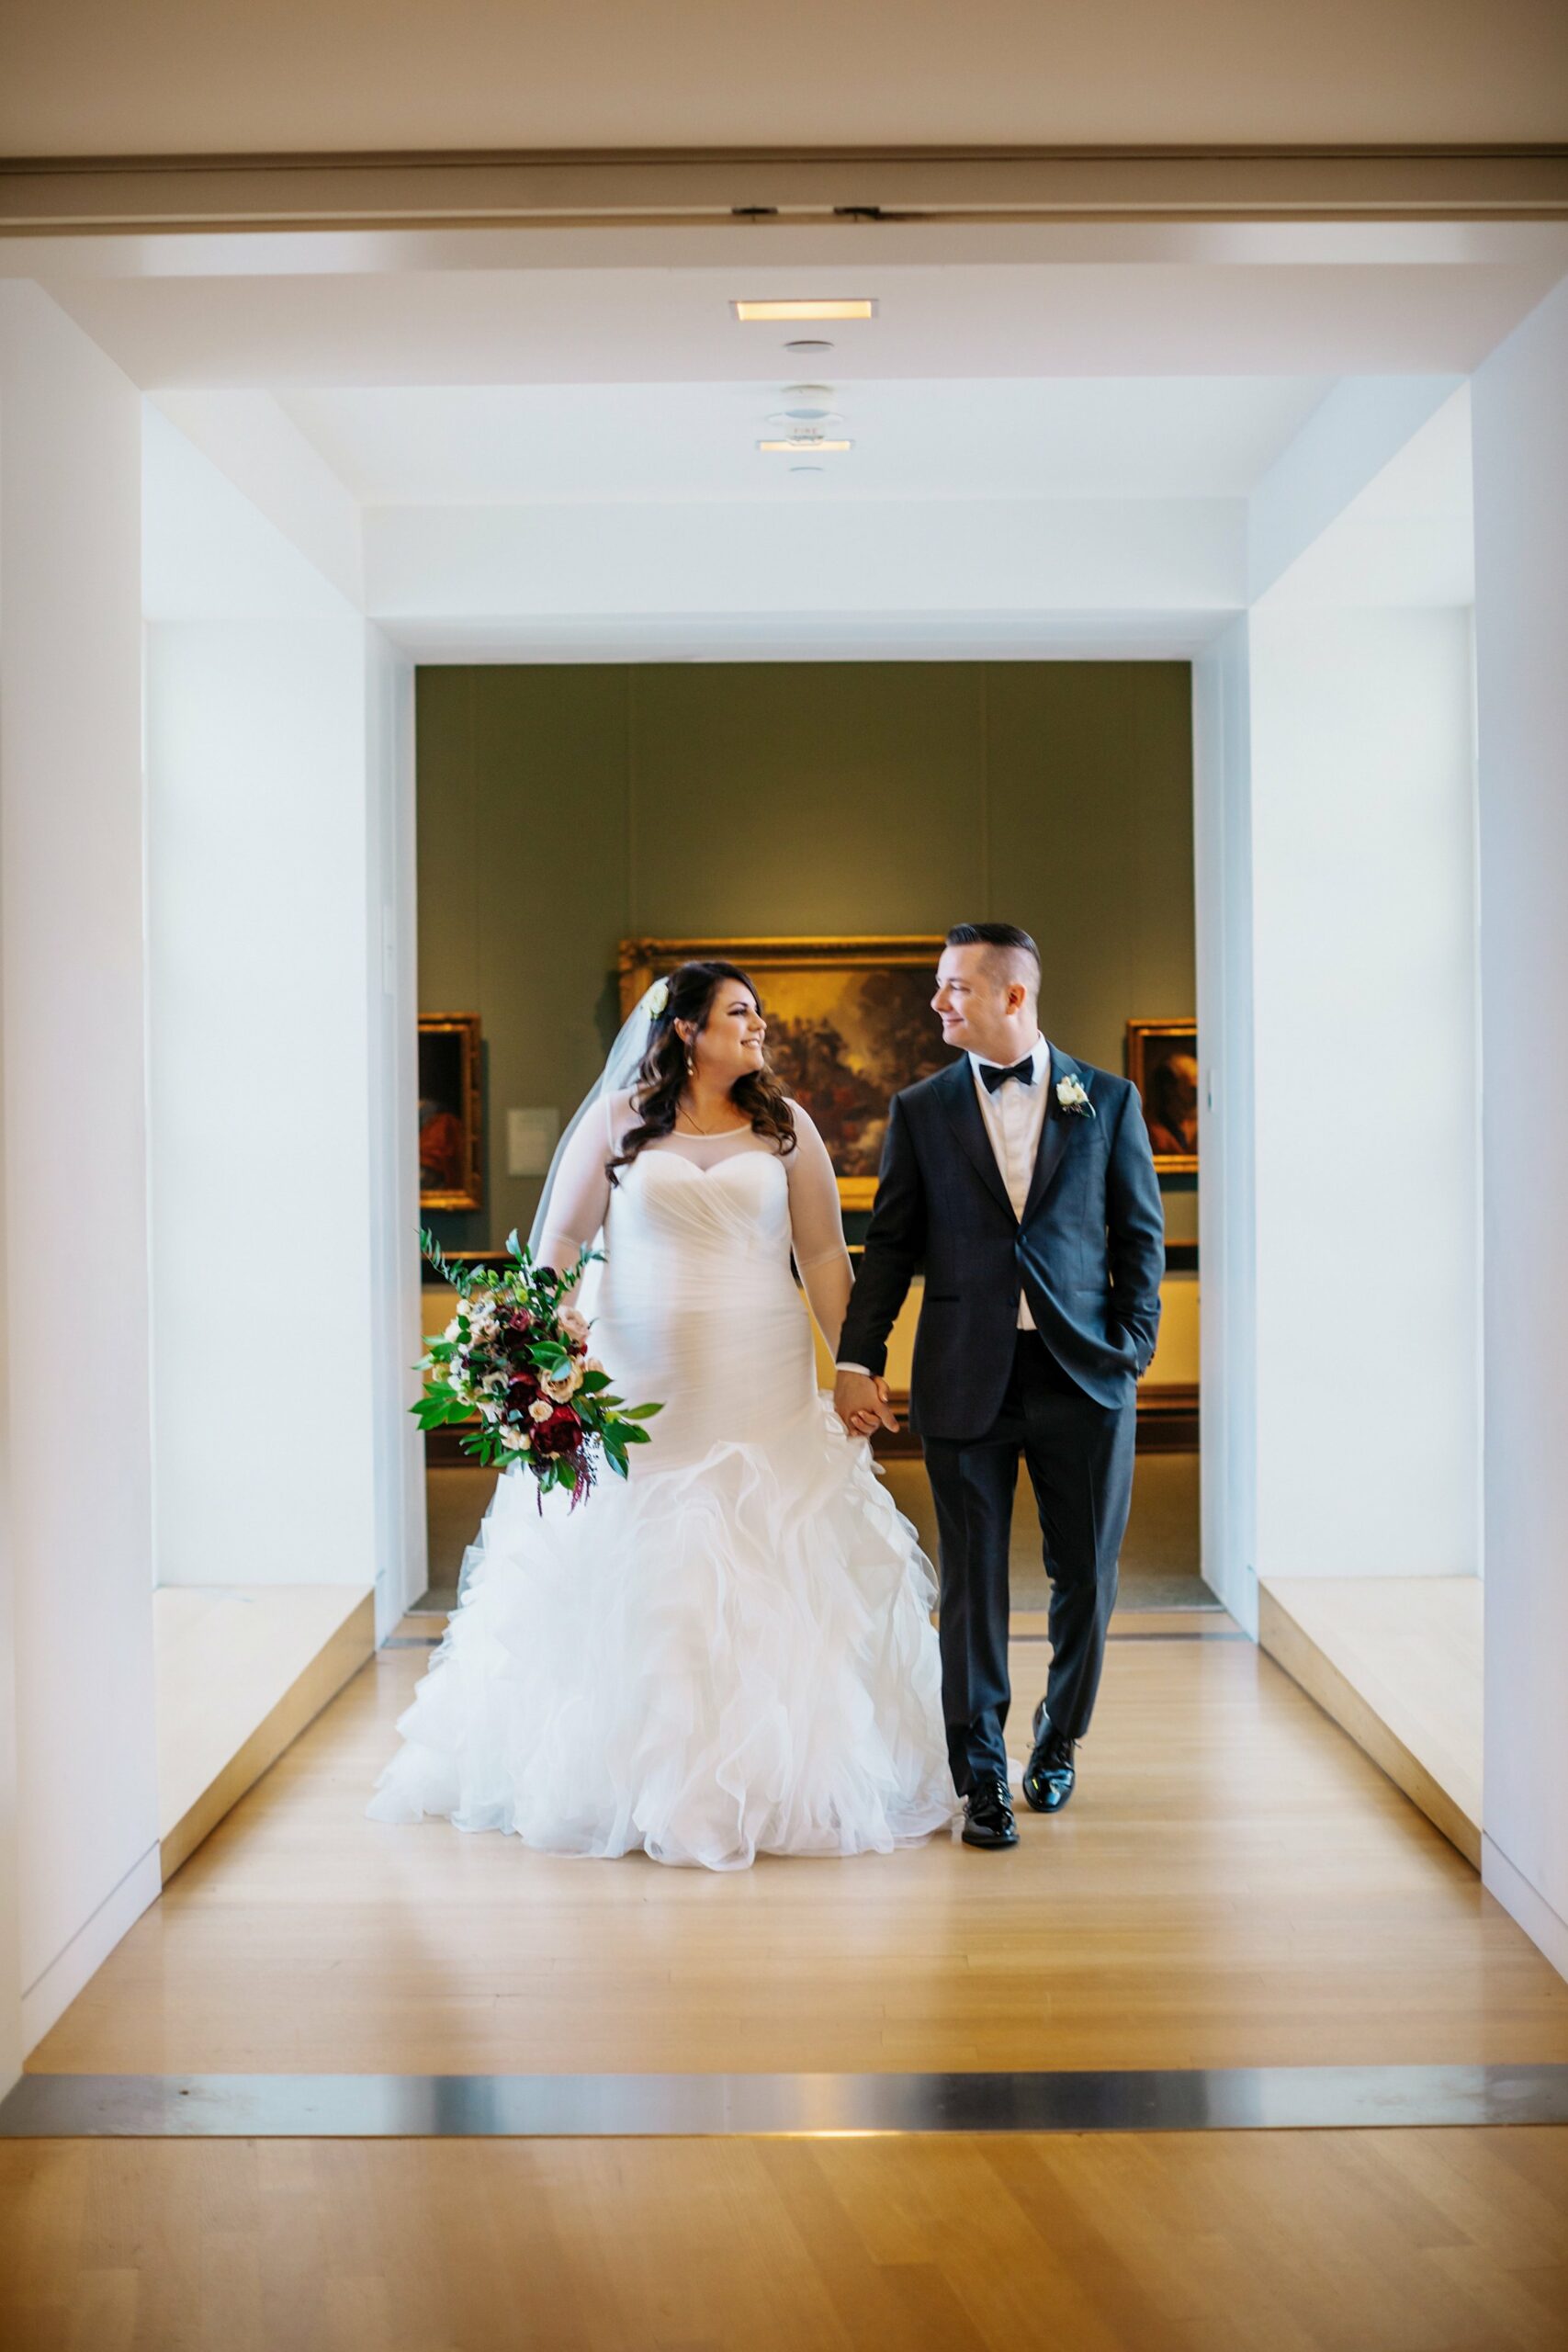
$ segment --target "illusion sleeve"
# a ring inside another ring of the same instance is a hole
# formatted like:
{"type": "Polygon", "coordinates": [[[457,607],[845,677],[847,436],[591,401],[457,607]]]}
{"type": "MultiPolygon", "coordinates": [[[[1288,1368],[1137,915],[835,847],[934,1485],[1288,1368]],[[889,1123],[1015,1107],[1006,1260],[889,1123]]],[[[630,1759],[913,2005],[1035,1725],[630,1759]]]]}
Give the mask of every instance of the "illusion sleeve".
{"type": "Polygon", "coordinates": [[[603,1226],[611,1198],[606,1165],[626,1124],[630,1098],[616,1094],[582,1120],[568,1145],[551,1192],[548,1220],[539,1249],[539,1259],[559,1271],[574,1262],[581,1249],[592,1243],[603,1226]]]}
{"type": "Polygon", "coordinates": [[[835,1173],[826,1147],[816,1125],[797,1102],[792,1107],[798,1148],[784,1161],[788,1174],[793,1252],[812,1313],[831,1354],[837,1351],[840,1332],[853,1284],[852,1266],[845,1243],[835,1173]]]}

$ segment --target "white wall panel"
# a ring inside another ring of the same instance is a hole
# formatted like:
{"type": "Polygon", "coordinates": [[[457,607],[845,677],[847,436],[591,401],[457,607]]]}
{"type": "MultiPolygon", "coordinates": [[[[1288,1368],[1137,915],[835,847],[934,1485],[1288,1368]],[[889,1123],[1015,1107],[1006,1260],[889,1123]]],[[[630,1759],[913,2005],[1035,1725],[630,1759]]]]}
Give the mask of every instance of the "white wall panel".
{"type": "Polygon", "coordinates": [[[1247,621],[1244,616],[1200,655],[1193,664],[1197,1006],[1201,1058],[1201,1358],[1202,1385],[1201,1560],[1204,1577],[1242,1623],[1256,1632],[1256,1299],[1252,961],[1251,752],[1247,621]]]}
{"type": "Polygon", "coordinates": [[[5,1495],[0,1558],[12,1647],[0,1715],[14,1710],[13,1734],[0,1738],[0,1914],[7,1946],[0,1970],[0,2080],[71,1997],[157,1886],[152,1679],[140,590],[141,396],[38,288],[6,285],[0,291],[0,1011],[4,1059],[5,1495]]]}
{"type": "Polygon", "coordinates": [[[1461,610],[1292,609],[1264,605],[1250,616],[1252,942],[1256,1125],[1258,1571],[1260,1576],[1474,1574],[1479,1565],[1479,1371],[1477,1191],[1481,1136],[1474,939],[1474,800],[1469,616],[1461,610]]]}
{"type": "Polygon", "coordinates": [[[365,624],[351,613],[335,618],[159,623],[148,634],[158,1575],[162,1583],[373,1581],[375,1571],[370,1368],[372,1351],[365,624]]]}
{"type": "Polygon", "coordinates": [[[1563,903],[1568,861],[1568,286],[1558,290],[1478,372],[1472,386],[1477,587],[1475,622],[1480,759],[1480,897],[1485,1083],[1481,1128],[1484,1149],[1486,1661],[1483,1873],[1488,1885],[1568,1973],[1568,1224],[1562,1201],[1568,1157],[1568,1092],[1561,1075],[1568,991],[1568,930],[1563,903]]]}

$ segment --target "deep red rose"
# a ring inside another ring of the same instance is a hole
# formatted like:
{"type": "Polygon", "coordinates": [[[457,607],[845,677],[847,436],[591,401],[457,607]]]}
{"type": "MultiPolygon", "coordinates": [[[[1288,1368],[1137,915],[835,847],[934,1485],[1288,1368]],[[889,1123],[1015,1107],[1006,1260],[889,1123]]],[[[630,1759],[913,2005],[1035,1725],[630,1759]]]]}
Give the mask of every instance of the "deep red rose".
{"type": "Polygon", "coordinates": [[[580,1439],[582,1423],[570,1405],[558,1405],[547,1420],[533,1425],[533,1443],[535,1452],[550,1457],[575,1452],[580,1439]]]}

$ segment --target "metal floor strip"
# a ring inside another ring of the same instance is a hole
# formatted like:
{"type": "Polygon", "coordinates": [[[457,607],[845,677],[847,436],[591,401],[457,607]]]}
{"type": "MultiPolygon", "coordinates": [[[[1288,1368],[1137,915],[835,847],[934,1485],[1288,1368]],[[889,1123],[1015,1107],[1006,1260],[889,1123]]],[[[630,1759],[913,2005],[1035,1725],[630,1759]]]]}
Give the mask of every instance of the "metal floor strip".
{"type": "Polygon", "coordinates": [[[0,2137],[242,2137],[245,2138],[831,2136],[962,2132],[1069,2132],[1359,2129],[1568,2123],[1568,2064],[996,2073],[525,2075],[26,2075],[0,2105],[0,2137]]]}

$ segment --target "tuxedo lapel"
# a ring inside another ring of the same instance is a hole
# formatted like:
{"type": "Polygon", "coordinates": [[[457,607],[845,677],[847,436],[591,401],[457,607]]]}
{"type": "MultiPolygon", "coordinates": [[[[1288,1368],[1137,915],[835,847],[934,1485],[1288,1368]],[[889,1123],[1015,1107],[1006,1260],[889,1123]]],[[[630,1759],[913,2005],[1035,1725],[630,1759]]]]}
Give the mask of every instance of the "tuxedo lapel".
{"type": "Polygon", "coordinates": [[[1010,1221],[1014,1221],[1014,1212],[977,1100],[972,1065],[965,1054],[943,1076],[936,1088],[944,1113],[966,1155],[1010,1221]]]}
{"type": "Polygon", "coordinates": [[[1080,1075],[1075,1061],[1052,1046],[1049,1070],[1043,1081],[1047,1090],[1046,1114],[1043,1124],[1040,1144],[1021,1222],[1026,1225],[1044,1196],[1060,1164],[1068,1141],[1070,1123],[1055,1091],[1061,1079],[1080,1075]]]}

